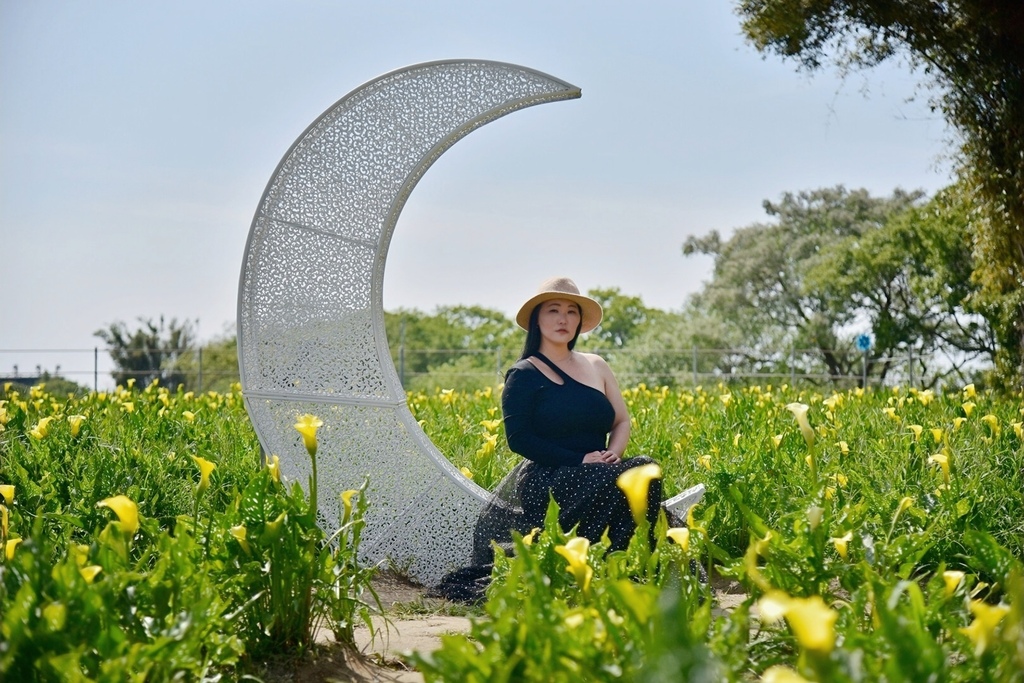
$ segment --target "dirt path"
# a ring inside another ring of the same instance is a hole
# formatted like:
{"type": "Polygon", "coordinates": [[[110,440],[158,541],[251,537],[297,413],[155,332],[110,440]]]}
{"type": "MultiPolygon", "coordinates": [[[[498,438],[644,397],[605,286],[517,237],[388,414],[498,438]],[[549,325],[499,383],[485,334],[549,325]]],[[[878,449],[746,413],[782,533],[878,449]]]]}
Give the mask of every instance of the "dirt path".
{"type": "MultiPolygon", "coordinates": [[[[265,677],[266,683],[330,683],[346,681],[357,683],[421,683],[425,678],[405,664],[405,655],[411,651],[430,652],[440,647],[441,635],[468,632],[471,623],[467,617],[450,615],[444,602],[425,597],[426,588],[392,575],[383,575],[374,580],[374,587],[388,616],[374,621],[376,632],[372,634],[366,627],[356,627],[357,653],[333,646],[333,636],[328,632],[319,634],[317,640],[323,647],[316,656],[299,661],[282,663],[265,677]]],[[[716,578],[713,582],[716,603],[715,614],[726,614],[746,598],[736,582],[716,578]]]]}

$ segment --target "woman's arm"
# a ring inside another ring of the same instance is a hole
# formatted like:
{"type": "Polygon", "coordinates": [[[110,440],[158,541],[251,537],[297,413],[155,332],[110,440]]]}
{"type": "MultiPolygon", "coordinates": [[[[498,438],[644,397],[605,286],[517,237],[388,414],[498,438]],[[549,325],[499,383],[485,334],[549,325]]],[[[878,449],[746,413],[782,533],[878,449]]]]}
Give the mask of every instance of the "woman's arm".
{"type": "Polygon", "coordinates": [[[631,433],[631,422],[628,410],[616,379],[608,363],[601,356],[590,355],[592,362],[603,382],[604,393],[613,407],[615,416],[609,436],[607,451],[611,451],[620,458],[624,455],[631,433]]]}
{"type": "Polygon", "coordinates": [[[521,369],[513,367],[507,375],[502,395],[502,409],[507,441],[511,451],[545,466],[579,466],[583,460],[584,455],[556,445],[538,435],[534,427],[533,407],[536,392],[542,390],[539,371],[535,369],[521,369]]]}

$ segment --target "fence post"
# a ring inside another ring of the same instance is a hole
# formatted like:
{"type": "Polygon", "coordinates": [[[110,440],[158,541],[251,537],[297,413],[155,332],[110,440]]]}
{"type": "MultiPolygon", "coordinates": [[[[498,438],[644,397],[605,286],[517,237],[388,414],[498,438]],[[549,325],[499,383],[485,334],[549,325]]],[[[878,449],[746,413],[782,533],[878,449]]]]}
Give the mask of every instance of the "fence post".
{"type": "Polygon", "coordinates": [[[201,345],[198,349],[198,392],[202,394],[203,388],[203,369],[202,348],[201,345]]]}
{"type": "Polygon", "coordinates": [[[795,366],[795,348],[791,348],[790,355],[791,378],[790,383],[791,386],[795,384],[796,369],[795,366]]]}
{"type": "Polygon", "coordinates": [[[693,348],[692,364],[693,380],[693,386],[696,387],[698,382],[698,350],[695,345],[693,348]]]}
{"type": "Polygon", "coordinates": [[[94,347],[94,393],[98,393],[98,347],[94,347]]]}
{"type": "Polygon", "coordinates": [[[909,386],[912,388],[914,385],[914,378],[913,355],[913,350],[912,346],[908,346],[908,355],[909,377],[909,386]]]}

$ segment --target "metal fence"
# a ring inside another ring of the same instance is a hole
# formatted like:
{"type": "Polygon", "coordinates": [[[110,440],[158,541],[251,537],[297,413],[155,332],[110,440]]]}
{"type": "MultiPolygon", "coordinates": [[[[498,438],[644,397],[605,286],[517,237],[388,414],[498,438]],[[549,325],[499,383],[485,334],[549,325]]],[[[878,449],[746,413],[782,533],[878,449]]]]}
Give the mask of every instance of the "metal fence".
{"type": "MultiPolygon", "coordinates": [[[[744,349],[716,349],[691,347],[658,350],[594,349],[612,364],[621,385],[632,386],[642,382],[651,385],[696,385],[717,382],[809,383],[842,387],[902,384],[916,385],[935,384],[935,374],[926,372],[935,359],[909,351],[904,354],[887,357],[873,357],[854,351],[831,351],[819,349],[790,349],[756,354],[744,349]],[[826,352],[833,354],[844,372],[830,371],[822,359],[826,352]]],[[[109,348],[94,347],[90,349],[0,349],[0,382],[11,381],[32,384],[45,377],[64,378],[97,391],[114,387],[114,374],[152,378],[154,370],[125,371],[118,368],[112,359],[109,348]]],[[[435,378],[439,384],[499,384],[505,371],[518,358],[518,349],[415,349],[400,344],[392,348],[396,369],[404,386],[421,388],[435,378]]],[[[204,346],[193,349],[144,350],[139,353],[175,355],[175,367],[163,367],[164,373],[176,372],[185,375],[189,389],[202,391],[224,379],[237,380],[237,368],[226,370],[223,356],[217,368],[204,367],[204,346]]]]}
{"type": "MultiPolygon", "coordinates": [[[[906,353],[888,356],[870,356],[859,351],[811,349],[793,349],[754,353],[747,349],[722,349],[688,347],[651,350],[621,349],[593,349],[614,367],[620,385],[629,386],[642,382],[651,385],[697,385],[712,382],[808,383],[841,387],[905,384],[912,386],[935,384],[940,373],[933,366],[941,360],[908,349],[906,353]],[[822,358],[830,353],[842,370],[829,369],[822,358]]],[[[411,349],[399,345],[396,354],[396,366],[404,387],[430,377],[473,379],[498,381],[518,356],[518,349],[411,349]],[[475,359],[472,363],[459,362],[467,358],[475,359]]]]}
{"type": "Polygon", "coordinates": [[[127,377],[150,378],[156,373],[168,376],[173,373],[182,374],[189,380],[191,390],[204,391],[222,379],[237,381],[238,377],[237,367],[229,371],[205,367],[204,358],[204,347],[186,349],[138,350],[138,354],[157,358],[157,367],[137,370],[120,369],[113,360],[110,347],[71,349],[0,349],[0,382],[13,382],[30,385],[46,380],[65,379],[96,391],[115,387],[114,374],[127,377]],[[184,359],[188,364],[173,363],[160,368],[164,356],[180,361],[184,359]]]}

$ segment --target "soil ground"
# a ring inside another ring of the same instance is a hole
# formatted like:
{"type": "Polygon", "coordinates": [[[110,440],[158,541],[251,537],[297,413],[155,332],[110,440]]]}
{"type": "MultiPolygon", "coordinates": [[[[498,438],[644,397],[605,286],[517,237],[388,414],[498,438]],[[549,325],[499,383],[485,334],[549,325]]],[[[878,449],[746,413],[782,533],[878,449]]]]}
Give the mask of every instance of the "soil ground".
{"type": "MultiPolygon", "coordinates": [[[[336,644],[328,631],[317,635],[318,649],[301,659],[273,663],[260,677],[267,683],[421,683],[425,678],[406,663],[405,655],[411,651],[430,652],[439,647],[441,635],[469,632],[470,622],[463,608],[440,600],[426,597],[426,588],[394,574],[379,574],[373,584],[385,613],[374,623],[376,634],[365,627],[356,627],[356,650],[344,648],[336,644]]],[[[715,577],[712,581],[717,614],[725,613],[737,606],[746,598],[735,581],[715,577]]]]}

